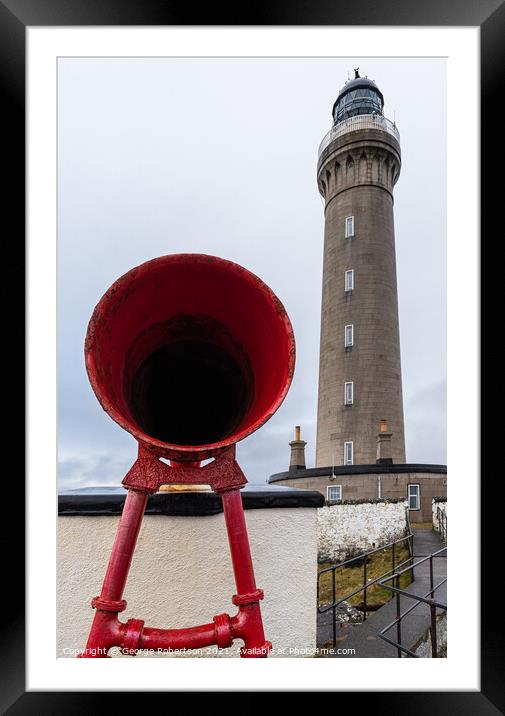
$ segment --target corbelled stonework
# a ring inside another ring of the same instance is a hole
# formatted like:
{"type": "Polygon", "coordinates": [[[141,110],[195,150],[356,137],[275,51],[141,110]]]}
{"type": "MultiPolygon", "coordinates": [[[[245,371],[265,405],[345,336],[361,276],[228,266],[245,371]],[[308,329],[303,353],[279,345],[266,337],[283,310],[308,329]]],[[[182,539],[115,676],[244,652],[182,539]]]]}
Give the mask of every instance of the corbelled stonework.
{"type": "Polygon", "coordinates": [[[393,209],[393,189],[400,173],[401,157],[397,130],[387,119],[370,116],[355,117],[336,126],[335,136],[331,135],[320,152],[318,167],[318,187],[325,201],[325,231],[324,248],[316,466],[344,465],[344,442],[353,441],[353,464],[372,464],[376,462],[377,436],[381,419],[386,419],[392,435],[391,449],[394,462],[405,463],[405,452],[393,209]],[[353,401],[351,405],[344,404],[345,382],[353,382],[353,401]],[[346,238],[345,223],[348,216],[354,216],[354,237],[346,238]],[[344,332],[347,325],[353,325],[353,346],[345,347],[344,332]],[[354,288],[350,291],[345,291],[345,271],[353,270],[354,288]]]}

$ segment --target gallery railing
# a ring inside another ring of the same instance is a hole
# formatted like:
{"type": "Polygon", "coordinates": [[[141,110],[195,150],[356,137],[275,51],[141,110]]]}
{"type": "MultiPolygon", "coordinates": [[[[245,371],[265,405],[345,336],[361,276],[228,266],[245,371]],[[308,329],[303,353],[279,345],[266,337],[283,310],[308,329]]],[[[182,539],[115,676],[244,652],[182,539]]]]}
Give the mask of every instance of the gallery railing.
{"type": "Polygon", "coordinates": [[[388,132],[399,142],[400,140],[400,135],[395,123],[381,115],[366,114],[354,116],[346,119],[333,126],[331,130],[324,137],[319,147],[318,154],[319,157],[326,147],[335,139],[348,132],[366,129],[377,129],[388,132]]]}

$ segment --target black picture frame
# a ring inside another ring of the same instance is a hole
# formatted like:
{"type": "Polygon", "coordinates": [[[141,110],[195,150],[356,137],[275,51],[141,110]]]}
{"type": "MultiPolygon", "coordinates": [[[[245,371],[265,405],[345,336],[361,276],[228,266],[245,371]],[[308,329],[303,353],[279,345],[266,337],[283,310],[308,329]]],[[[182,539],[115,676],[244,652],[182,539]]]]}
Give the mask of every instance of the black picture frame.
{"type": "MultiPolygon", "coordinates": [[[[491,128],[500,131],[500,91],[504,84],[505,64],[505,0],[402,0],[339,2],[326,0],[256,3],[250,6],[237,4],[234,9],[209,3],[200,7],[195,4],[157,0],[0,0],[0,81],[3,99],[2,121],[4,157],[3,216],[10,224],[3,243],[4,273],[2,281],[2,325],[8,346],[15,348],[14,357],[9,350],[1,351],[4,382],[4,406],[9,404],[8,424],[21,426],[24,401],[24,361],[20,346],[24,346],[25,184],[25,40],[27,26],[160,25],[286,25],[479,26],[481,35],[481,161],[483,188],[481,196],[482,235],[494,243],[501,239],[502,231],[495,235],[490,229],[502,205],[501,183],[491,181],[493,168],[502,165],[503,146],[491,128]]],[[[1,636],[0,713],[16,714],[89,714],[117,708],[121,692],[25,692],[25,616],[23,599],[25,526],[23,522],[23,486],[20,475],[24,452],[22,430],[10,430],[4,444],[4,455],[15,456],[17,480],[4,466],[4,511],[8,500],[17,506],[14,521],[1,523],[7,531],[2,552],[3,572],[7,577],[2,590],[6,599],[1,636]]],[[[504,641],[496,610],[489,607],[483,587],[481,623],[481,692],[359,692],[359,707],[365,709],[364,698],[375,714],[464,714],[481,715],[505,713],[505,691],[503,687],[504,641]]],[[[500,523],[501,501],[493,499],[483,491],[483,504],[481,546],[481,573],[490,576],[487,585],[496,577],[496,544],[491,525],[500,523]]],[[[340,692],[334,707],[345,708],[342,702],[357,698],[353,693],[340,692]]],[[[499,371],[499,351],[491,356],[488,372],[499,371]]],[[[128,704],[131,708],[139,697],[127,692],[128,704]]],[[[492,306],[492,291],[486,291],[487,306],[492,306]]],[[[469,620],[474,620],[474,605],[469,604],[469,620]]],[[[491,427],[486,433],[489,446],[493,439],[491,427]]],[[[458,591],[458,598],[465,599],[463,586],[458,591]]],[[[462,122],[466,99],[462,98],[462,122]]],[[[366,666],[362,671],[366,685],[366,666]]]]}

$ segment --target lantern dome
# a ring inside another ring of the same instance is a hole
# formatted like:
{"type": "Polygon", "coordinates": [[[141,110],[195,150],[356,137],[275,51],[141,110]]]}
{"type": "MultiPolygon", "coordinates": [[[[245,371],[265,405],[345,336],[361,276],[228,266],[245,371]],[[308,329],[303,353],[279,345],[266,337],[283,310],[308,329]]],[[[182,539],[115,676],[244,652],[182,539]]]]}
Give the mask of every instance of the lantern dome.
{"type": "Polygon", "coordinates": [[[375,82],[365,77],[361,77],[357,68],[354,79],[348,81],[341,90],[333,107],[333,113],[334,123],[336,124],[350,117],[365,114],[383,114],[384,99],[382,94],[375,82]]]}

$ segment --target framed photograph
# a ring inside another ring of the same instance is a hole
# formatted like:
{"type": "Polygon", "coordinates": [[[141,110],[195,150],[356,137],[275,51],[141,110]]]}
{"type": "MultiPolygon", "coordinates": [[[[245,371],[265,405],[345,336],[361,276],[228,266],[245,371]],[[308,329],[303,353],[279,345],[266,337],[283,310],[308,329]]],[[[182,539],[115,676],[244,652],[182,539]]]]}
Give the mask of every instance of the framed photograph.
{"type": "MultiPolygon", "coordinates": [[[[503,60],[504,7],[405,6],[399,14],[388,7],[349,8],[274,9],[248,17],[193,16],[146,2],[141,8],[36,6],[0,3],[1,47],[8,141],[14,152],[5,198],[17,215],[9,248],[19,269],[4,300],[11,304],[26,262],[26,533],[18,520],[6,568],[19,585],[26,541],[26,622],[17,600],[4,642],[2,710],[10,714],[99,710],[98,691],[365,691],[390,710],[502,713],[497,635],[480,603],[479,574],[485,567],[487,516],[480,535],[479,400],[478,379],[479,223],[496,212],[495,184],[479,197],[479,171],[490,163],[489,132],[478,133],[495,102],[503,60]],[[449,503],[451,543],[467,547],[447,553],[449,503]]],[[[8,342],[21,331],[8,312],[8,342]]]]}

